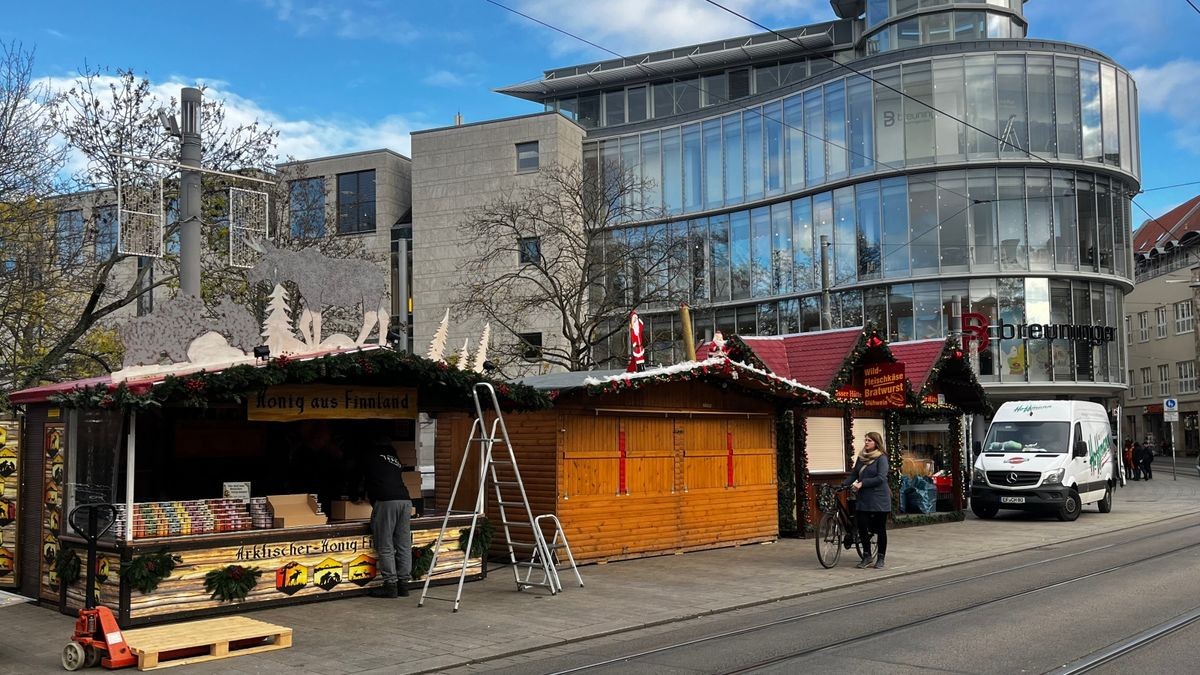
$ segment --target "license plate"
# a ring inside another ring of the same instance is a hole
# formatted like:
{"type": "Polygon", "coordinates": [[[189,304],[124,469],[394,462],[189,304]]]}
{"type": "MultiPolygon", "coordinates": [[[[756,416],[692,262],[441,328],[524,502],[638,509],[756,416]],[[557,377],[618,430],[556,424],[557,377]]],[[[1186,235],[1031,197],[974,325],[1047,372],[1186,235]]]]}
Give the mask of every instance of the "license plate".
{"type": "Polygon", "coordinates": [[[1007,496],[1001,496],[1000,499],[1000,503],[1009,504],[1021,504],[1025,503],[1025,497],[1007,496]]]}

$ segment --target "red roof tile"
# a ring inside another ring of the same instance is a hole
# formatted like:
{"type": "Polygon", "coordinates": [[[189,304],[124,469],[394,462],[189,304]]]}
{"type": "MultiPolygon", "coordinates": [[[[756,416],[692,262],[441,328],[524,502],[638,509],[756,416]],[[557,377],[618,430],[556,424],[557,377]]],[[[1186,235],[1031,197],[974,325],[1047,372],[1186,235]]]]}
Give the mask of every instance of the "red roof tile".
{"type": "Polygon", "coordinates": [[[1145,221],[1133,234],[1133,250],[1136,255],[1148,255],[1156,248],[1161,250],[1169,244],[1176,244],[1189,234],[1200,232],[1200,196],[1196,196],[1176,207],[1162,216],[1155,219],[1145,221]]]}
{"type": "Polygon", "coordinates": [[[774,373],[816,388],[827,391],[831,388],[834,379],[863,334],[861,328],[851,328],[768,337],[739,336],[774,373]]]}
{"type": "Polygon", "coordinates": [[[905,364],[905,375],[909,382],[914,394],[919,394],[924,388],[929,378],[931,369],[937,362],[944,350],[947,342],[941,338],[915,341],[891,343],[889,347],[892,354],[897,361],[905,364]]]}

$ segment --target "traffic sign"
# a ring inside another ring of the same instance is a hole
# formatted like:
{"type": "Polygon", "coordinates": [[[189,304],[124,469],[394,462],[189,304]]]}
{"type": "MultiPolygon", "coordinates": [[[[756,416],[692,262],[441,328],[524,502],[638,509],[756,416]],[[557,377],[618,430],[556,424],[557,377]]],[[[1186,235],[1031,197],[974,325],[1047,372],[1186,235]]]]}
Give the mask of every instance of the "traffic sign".
{"type": "Polygon", "coordinates": [[[1168,423],[1177,422],[1179,421],[1179,412],[1176,410],[1172,411],[1164,411],[1164,422],[1168,423]]]}
{"type": "Polygon", "coordinates": [[[1177,399],[1173,398],[1167,398],[1163,400],[1163,408],[1164,412],[1178,412],[1178,406],[1177,399]]]}

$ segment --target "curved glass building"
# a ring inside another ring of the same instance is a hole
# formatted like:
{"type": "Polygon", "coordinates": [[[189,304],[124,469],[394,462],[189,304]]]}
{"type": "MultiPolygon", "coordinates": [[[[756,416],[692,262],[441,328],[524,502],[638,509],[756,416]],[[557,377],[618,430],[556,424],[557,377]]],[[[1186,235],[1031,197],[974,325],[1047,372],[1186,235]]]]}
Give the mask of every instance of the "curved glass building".
{"type": "MultiPolygon", "coordinates": [[[[1021,0],[839,0],[831,3],[844,17],[832,22],[549,71],[540,79],[500,91],[543,103],[583,126],[582,158],[588,171],[631,170],[654,185],[645,198],[664,217],[622,225],[612,236],[633,241],[649,232],[688,242],[671,269],[641,283],[676,284],[691,299],[698,338],[715,332],[769,335],[821,329],[820,240],[828,238],[832,328],[873,325],[895,342],[944,336],[955,296],[992,337],[978,367],[990,395],[999,399],[1041,396],[1112,398],[1125,388],[1123,296],[1132,289],[1130,196],[1140,189],[1136,87],[1128,72],[1101,53],[1077,45],[1027,39],[1021,0]]],[[[681,330],[673,306],[643,308],[652,361],[671,362],[680,354],[681,330]]]]}

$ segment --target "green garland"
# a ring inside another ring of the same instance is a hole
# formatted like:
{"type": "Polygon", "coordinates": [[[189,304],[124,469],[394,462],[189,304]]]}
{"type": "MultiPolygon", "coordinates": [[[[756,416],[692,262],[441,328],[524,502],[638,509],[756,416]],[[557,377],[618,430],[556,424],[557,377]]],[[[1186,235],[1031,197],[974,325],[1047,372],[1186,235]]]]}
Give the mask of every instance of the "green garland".
{"type": "MultiPolygon", "coordinates": [[[[475,533],[471,545],[471,549],[468,555],[469,558],[480,557],[485,556],[491,544],[494,534],[494,527],[490,520],[484,519],[479,521],[473,529],[475,533]]],[[[458,546],[460,550],[466,550],[467,544],[471,531],[470,529],[465,528],[460,531],[458,539],[458,546]]]]}
{"type": "Polygon", "coordinates": [[[895,527],[899,528],[951,522],[959,522],[965,520],[965,512],[957,509],[956,511],[938,512],[927,514],[899,514],[895,516],[894,521],[895,527]]]}
{"type": "Polygon", "coordinates": [[[794,412],[790,409],[783,409],[776,414],[777,491],[778,495],[778,525],[780,532],[798,532],[796,512],[797,508],[796,497],[797,492],[794,454],[794,412]]]}
{"type": "Polygon", "coordinates": [[[545,394],[525,385],[500,381],[471,371],[464,371],[419,356],[386,349],[344,352],[305,360],[295,360],[282,355],[262,365],[243,364],[215,372],[202,371],[182,376],[167,375],[160,384],[132,389],[124,383],[114,386],[106,384],[78,388],[50,397],[52,402],[67,408],[136,409],[172,404],[194,407],[204,407],[216,403],[240,403],[249,395],[275,385],[326,382],[352,382],[365,385],[392,385],[408,383],[417,385],[423,405],[471,406],[471,394],[476,383],[493,383],[503,406],[511,410],[537,410],[550,407],[552,401],[545,394]]]}
{"type": "Polygon", "coordinates": [[[889,464],[889,472],[888,481],[892,494],[892,514],[900,514],[901,486],[901,474],[903,459],[900,446],[900,414],[894,411],[887,411],[885,415],[885,435],[889,464]]]}
{"type": "Polygon", "coordinates": [[[160,582],[168,577],[182,559],[178,556],[170,554],[164,547],[157,552],[142,554],[123,564],[121,568],[121,579],[130,587],[144,594],[149,594],[157,588],[160,582]]]}
{"type": "Polygon", "coordinates": [[[807,417],[800,414],[798,423],[795,427],[795,439],[797,450],[795,454],[796,461],[797,507],[797,517],[800,536],[807,536],[810,525],[810,486],[808,469],[809,463],[807,448],[807,417]]]}
{"type": "Polygon", "coordinates": [[[410,574],[413,581],[419,580],[429,573],[432,562],[434,545],[432,542],[421,546],[413,547],[411,557],[411,570],[410,574]]]}
{"type": "Polygon", "coordinates": [[[75,583],[80,579],[82,563],[80,558],[74,549],[68,548],[61,545],[56,554],[54,562],[54,568],[57,576],[63,585],[70,585],[75,583]]]}
{"type": "Polygon", "coordinates": [[[244,601],[251,590],[256,586],[261,570],[257,568],[249,568],[238,565],[230,565],[225,567],[212,570],[205,575],[204,582],[205,591],[210,594],[211,599],[225,602],[244,601]]]}

